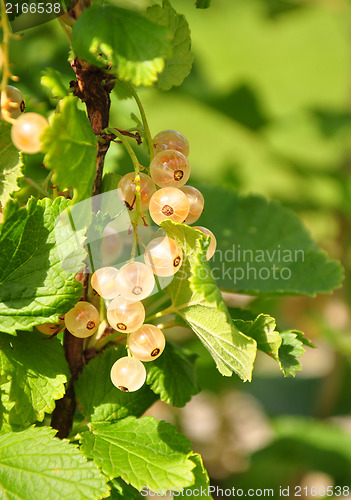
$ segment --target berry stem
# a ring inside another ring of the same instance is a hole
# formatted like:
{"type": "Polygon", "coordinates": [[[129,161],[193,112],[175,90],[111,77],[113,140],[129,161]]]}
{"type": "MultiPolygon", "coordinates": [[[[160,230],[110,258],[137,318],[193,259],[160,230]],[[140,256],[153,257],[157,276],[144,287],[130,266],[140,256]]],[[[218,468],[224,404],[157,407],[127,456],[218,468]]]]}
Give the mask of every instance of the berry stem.
{"type": "Polygon", "coordinates": [[[126,149],[129,155],[132,160],[134,166],[135,176],[134,183],[135,181],[135,200],[136,198],[135,207],[135,214],[132,220],[132,224],[134,233],[134,239],[131,258],[134,259],[136,254],[136,248],[138,244],[138,240],[137,227],[141,212],[141,197],[140,193],[141,189],[140,184],[140,166],[139,161],[133,149],[127,140],[122,133],[115,129],[115,133],[126,149]]]}
{"type": "Polygon", "coordinates": [[[134,88],[130,84],[129,86],[130,90],[134,98],[139,109],[143,124],[144,130],[145,139],[146,139],[149,151],[150,161],[150,163],[154,156],[154,153],[153,142],[145,111],[140,99],[134,88]]]}
{"type": "MultiPolygon", "coordinates": [[[[71,63],[72,68],[76,74],[76,81],[71,81],[71,86],[74,90],[74,94],[86,104],[88,117],[92,129],[97,136],[101,135],[102,130],[108,127],[110,107],[110,93],[114,85],[113,78],[101,69],[90,65],[76,57],[71,63]]],[[[56,407],[53,413],[51,425],[58,430],[58,437],[65,438],[71,433],[76,406],[74,387],[74,382],[84,366],[84,355],[83,340],[72,335],[66,330],[64,336],[64,351],[72,374],[64,397],[56,402],[56,407]]],[[[92,196],[100,194],[105,157],[111,142],[103,142],[99,141],[96,159],[96,171],[93,186],[92,196]]],[[[89,288],[88,261],[85,267],[83,282],[84,291],[81,299],[86,300],[89,288]]],[[[98,208],[96,200],[92,208],[97,212],[98,208]]]]}
{"type": "Polygon", "coordinates": [[[30,178],[25,177],[21,179],[23,180],[22,181],[36,189],[37,191],[46,197],[50,197],[50,195],[47,190],[38,184],[33,180],[30,178]]]}
{"type": "Polygon", "coordinates": [[[149,323],[149,322],[166,315],[177,312],[176,311],[172,304],[171,306],[150,316],[149,316],[145,319],[145,323],[149,323]]]}

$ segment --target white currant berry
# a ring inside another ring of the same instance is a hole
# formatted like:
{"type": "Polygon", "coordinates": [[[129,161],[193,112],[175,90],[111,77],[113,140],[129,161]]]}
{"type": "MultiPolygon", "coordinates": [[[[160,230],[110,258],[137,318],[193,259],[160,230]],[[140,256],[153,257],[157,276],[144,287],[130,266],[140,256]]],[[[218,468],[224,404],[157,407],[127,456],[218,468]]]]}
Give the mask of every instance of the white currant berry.
{"type": "Polygon", "coordinates": [[[136,391],[142,387],[145,382],[146,378],[146,371],[144,366],[141,361],[133,357],[122,357],[115,362],[112,367],[110,375],[112,383],[119,389],[124,392],[132,392],[136,391]]]}
{"type": "Polygon", "coordinates": [[[187,139],[180,133],[174,130],[165,130],[160,132],[154,137],[153,141],[154,145],[154,149],[158,152],[171,149],[176,150],[180,152],[187,157],[189,154],[189,145],[187,139]]]}
{"type": "Polygon", "coordinates": [[[199,190],[194,187],[190,186],[185,186],[180,188],[183,193],[187,196],[190,205],[189,210],[189,214],[183,222],[187,224],[191,224],[197,221],[201,215],[203,211],[204,207],[204,198],[202,194],[199,190]]]}
{"type": "Polygon", "coordinates": [[[49,124],[45,117],[37,113],[25,113],[16,120],[13,125],[11,131],[11,139],[16,148],[25,153],[30,154],[40,153],[42,145],[40,139],[44,131],[49,125],[49,124]]]}
{"type": "Polygon", "coordinates": [[[66,313],[65,317],[65,321],[66,327],[71,334],[77,337],[81,338],[85,338],[90,336],[94,334],[97,330],[100,322],[99,319],[99,313],[95,306],[85,301],[81,301],[76,304],[76,306],[66,313]]]}
{"type": "Polygon", "coordinates": [[[164,220],[170,219],[176,222],[183,222],[189,214],[189,201],[186,195],[179,189],[171,187],[159,189],[151,198],[149,208],[150,216],[156,224],[160,224],[164,220]]]}
{"type": "Polygon", "coordinates": [[[111,327],[122,333],[129,333],[135,331],[141,327],[145,319],[145,309],[143,305],[140,301],[132,302],[122,297],[118,297],[112,300],[107,309],[107,320],[111,327]]]}
{"type": "Polygon", "coordinates": [[[211,259],[215,252],[217,244],[216,239],[213,233],[208,229],[204,227],[200,226],[193,226],[193,228],[198,230],[205,234],[206,236],[210,236],[210,243],[207,249],[207,251],[206,256],[207,260],[211,259]]]}
{"type": "Polygon", "coordinates": [[[109,266],[114,263],[115,263],[122,253],[123,249],[123,240],[118,230],[115,229],[113,222],[104,227],[102,241],[100,248],[102,262],[103,266],[109,266]]]}
{"type": "Polygon", "coordinates": [[[165,347],[166,340],[162,330],[155,326],[150,324],[144,324],[139,330],[130,334],[128,342],[129,349],[135,358],[145,362],[152,361],[161,355],[165,347]]]}
{"type": "Polygon", "coordinates": [[[155,279],[151,268],[142,262],[136,261],[128,263],[121,267],[121,268],[118,272],[116,280],[118,285],[119,293],[125,298],[132,301],[143,300],[151,294],[155,285],[155,279]]]}
{"type": "MultiPolygon", "coordinates": [[[[135,173],[133,172],[127,174],[123,176],[119,182],[117,191],[120,198],[125,204],[129,210],[133,210],[136,206],[136,192],[135,173]]],[[[156,190],[156,187],[154,182],[151,177],[143,173],[140,173],[140,207],[143,212],[148,209],[149,202],[152,195],[156,190]]]]}
{"type": "Polygon", "coordinates": [[[169,150],[165,151],[162,151],[154,157],[150,164],[150,174],[155,183],[160,187],[181,187],[187,182],[190,176],[191,169],[187,158],[181,153],[175,150],[169,150]]]}
{"type": "Polygon", "coordinates": [[[151,267],[153,271],[157,276],[166,277],[172,276],[180,269],[183,258],[183,253],[177,242],[171,238],[165,237],[159,237],[150,241],[145,250],[144,259],[146,264],[151,267]]]}
{"type": "Polygon", "coordinates": [[[1,109],[1,117],[3,120],[14,119],[18,118],[24,111],[25,105],[24,97],[21,91],[15,87],[8,85],[6,87],[6,98],[5,96],[5,92],[2,92],[1,97],[0,103],[1,109]]]}
{"type": "Polygon", "coordinates": [[[64,316],[63,316],[59,318],[59,322],[57,323],[49,323],[38,325],[36,325],[37,330],[42,333],[50,336],[55,335],[61,331],[64,327],[64,316]]]}
{"type": "Polygon", "coordinates": [[[93,273],[91,280],[91,286],[102,298],[107,299],[113,299],[119,294],[118,287],[116,279],[118,271],[115,267],[102,267],[93,273]]]}

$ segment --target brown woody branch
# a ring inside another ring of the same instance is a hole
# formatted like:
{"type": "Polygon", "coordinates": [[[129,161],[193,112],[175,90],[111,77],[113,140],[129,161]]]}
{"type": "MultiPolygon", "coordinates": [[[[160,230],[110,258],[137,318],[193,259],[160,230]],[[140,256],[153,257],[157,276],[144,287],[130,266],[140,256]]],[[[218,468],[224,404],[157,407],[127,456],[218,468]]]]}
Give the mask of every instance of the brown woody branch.
{"type": "MultiPolygon", "coordinates": [[[[74,90],[74,94],[86,104],[88,117],[95,135],[100,136],[103,129],[107,128],[109,123],[110,102],[110,93],[114,85],[113,77],[99,68],[89,65],[85,61],[75,58],[71,65],[76,74],[76,80],[71,82],[71,86],[74,90]]],[[[58,430],[57,437],[62,438],[67,437],[71,431],[76,407],[74,388],[74,383],[81,371],[85,361],[83,347],[83,340],[73,336],[66,330],[64,336],[64,348],[71,375],[65,395],[62,399],[57,401],[51,423],[52,427],[58,430]]],[[[105,157],[112,139],[105,136],[105,140],[98,142],[95,179],[93,185],[92,196],[100,194],[105,157]]],[[[87,273],[76,277],[83,282],[84,290],[82,299],[86,300],[89,281],[89,275],[87,273]]]]}

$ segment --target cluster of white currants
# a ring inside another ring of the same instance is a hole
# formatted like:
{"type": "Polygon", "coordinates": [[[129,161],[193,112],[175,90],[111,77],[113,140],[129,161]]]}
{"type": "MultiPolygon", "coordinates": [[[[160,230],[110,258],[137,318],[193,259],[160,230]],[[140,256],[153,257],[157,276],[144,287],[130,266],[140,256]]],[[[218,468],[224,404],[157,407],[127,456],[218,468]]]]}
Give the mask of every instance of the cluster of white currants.
{"type": "MultiPolygon", "coordinates": [[[[145,383],[146,371],[143,363],[157,359],[162,353],[165,347],[165,337],[161,329],[151,324],[145,324],[145,309],[142,300],[146,298],[153,292],[155,285],[155,277],[171,277],[180,269],[183,259],[182,249],[176,241],[168,237],[154,237],[147,245],[143,257],[144,262],[137,260],[128,262],[118,269],[108,265],[98,269],[91,275],[91,286],[100,297],[107,301],[107,322],[117,332],[127,335],[126,347],[129,355],[116,360],[111,370],[111,379],[114,385],[124,392],[136,391],[145,383]]],[[[186,138],[176,131],[167,130],[160,133],[154,138],[155,155],[150,165],[150,176],[140,172],[140,211],[149,210],[151,218],[158,224],[167,219],[190,224],[197,221],[204,209],[204,200],[202,194],[194,187],[184,185],[190,177],[190,166],[187,158],[189,147],[186,138]]],[[[100,313],[94,305],[85,301],[79,301],[58,324],[41,325],[37,327],[42,333],[53,335],[62,330],[64,325],[72,335],[81,338],[88,338],[98,331],[100,320],[100,313]]],[[[128,210],[136,210],[136,186],[136,173],[130,173],[122,177],[118,185],[118,193],[128,210]]],[[[216,240],[212,232],[200,226],[194,226],[211,238],[207,251],[207,259],[211,258],[216,248],[216,240]]],[[[103,239],[101,250],[108,251],[109,247],[103,239]]]]}
{"type": "Polygon", "coordinates": [[[40,139],[44,130],[49,124],[45,117],[37,113],[32,112],[24,113],[25,107],[24,95],[15,87],[8,85],[5,92],[2,93],[0,102],[1,106],[1,118],[6,121],[12,123],[11,136],[12,141],[16,148],[21,151],[28,154],[34,154],[40,152],[42,147],[40,139]]]}
{"type": "MultiPolygon", "coordinates": [[[[204,199],[200,191],[194,187],[185,185],[190,176],[191,168],[188,160],[189,146],[187,139],[177,131],[171,130],[166,130],[157,134],[153,139],[155,155],[150,164],[150,176],[140,172],[140,187],[141,211],[148,210],[152,219],[158,226],[163,221],[168,219],[187,224],[192,224],[198,220],[204,210],[204,199]],[[156,185],[160,188],[156,191],[156,185]]],[[[124,203],[130,210],[134,210],[136,202],[136,186],[134,173],[128,173],[120,180],[118,187],[124,203]]],[[[206,255],[208,261],[213,255],[216,248],[216,238],[210,230],[201,226],[193,226],[211,238],[206,255]]]]}

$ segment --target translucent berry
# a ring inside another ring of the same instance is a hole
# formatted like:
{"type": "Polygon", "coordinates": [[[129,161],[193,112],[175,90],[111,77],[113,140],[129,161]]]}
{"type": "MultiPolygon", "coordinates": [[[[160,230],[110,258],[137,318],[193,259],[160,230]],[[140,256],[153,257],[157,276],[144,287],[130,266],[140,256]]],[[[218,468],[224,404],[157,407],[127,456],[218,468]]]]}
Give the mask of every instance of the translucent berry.
{"type": "Polygon", "coordinates": [[[93,273],[91,280],[91,286],[99,295],[105,299],[112,299],[116,297],[119,293],[117,284],[116,279],[118,271],[115,267],[102,267],[93,273]]]}
{"type": "Polygon", "coordinates": [[[190,205],[187,196],[179,189],[171,187],[159,189],[153,196],[150,201],[149,208],[150,216],[156,224],[160,224],[164,220],[170,219],[177,222],[183,222],[189,214],[189,207],[190,205]]]}
{"type": "Polygon", "coordinates": [[[145,320],[145,310],[143,304],[140,302],[132,302],[122,297],[116,297],[109,305],[107,311],[107,319],[111,327],[122,333],[129,333],[138,330],[145,320]]]}
{"type": "Polygon", "coordinates": [[[183,253],[180,247],[176,241],[167,237],[158,237],[149,242],[145,250],[144,259],[146,264],[151,267],[153,271],[157,276],[168,277],[174,275],[181,267],[183,257],[183,253]]]}
{"type": "Polygon", "coordinates": [[[76,306],[66,313],[65,317],[65,321],[66,327],[71,334],[77,337],[81,338],[85,338],[90,336],[94,334],[98,328],[99,324],[99,313],[95,306],[89,303],[90,302],[81,301],[76,304],[76,306]]]}
{"type": "Polygon", "coordinates": [[[184,192],[188,199],[190,205],[189,209],[189,213],[187,217],[183,222],[187,224],[191,224],[197,221],[201,215],[203,211],[204,207],[204,198],[202,194],[199,190],[194,187],[190,186],[185,186],[179,189],[184,192]]]}
{"type": "Polygon", "coordinates": [[[22,92],[15,87],[8,85],[6,88],[6,99],[5,97],[5,93],[1,93],[1,99],[0,103],[1,109],[1,118],[5,120],[9,119],[16,119],[24,112],[25,106],[24,96],[23,96],[22,92]]]}
{"type": "Polygon", "coordinates": [[[134,357],[144,362],[153,360],[159,357],[162,353],[165,347],[165,337],[161,329],[151,324],[144,324],[139,330],[130,334],[128,344],[130,350],[134,357]]]}
{"type": "MultiPolygon", "coordinates": [[[[119,182],[118,187],[118,194],[120,198],[124,203],[130,211],[136,207],[136,201],[135,190],[136,192],[135,173],[133,172],[127,174],[123,176],[119,182]]],[[[140,173],[140,186],[141,210],[144,211],[148,209],[149,202],[152,195],[156,190],[155,184],[151,177],[143,173],[140,173]]]]}
{"type": "Polygon", "coordinates": [[[39,331],[40,332],[46,335],[50,336],[55,335],[61,331],[64,327],[64,322],[62,317],[62,320],[57,323],[49,323],[38,325],[36,327],[39,331]]]}
{"type": "Polygon", "coordinates": [[[106,226],[103,231],[103,237],[100,249],[102,262],[103,266],[109,266],[114,263],[115,263],[122,253],[123,249],[123,240],[120,233],[115,229],[111,223],[106,226]]]}
{"type": "Polygon", "coordinates": [[[151,294],[155,285],[155,279],[151,268],[142,262],[134,261],[135,262],[130,262],[121,267],[117,275],[117,283],[120,294],[125,298],[132,301],[143,300],[151,294]]]}
{"type": "Polygon", "coordinates": [[[187,139],[180,133],[174,130],[164,130],[159,133],[155,136],[153,140],[154,144],[154,149],[158,152],[171,149],[181,152],[183,155],[188,156],[189,154],[189,145],[187,139]]]}
{"type": "Polygon", "coordinates": [[[131,392],[136,391],[142,387],[145,382],[146,378],[146,371],[144,366],[141,361],[133,357],[124,357],[117,360],[113,365],[111,369],[111,374],[110,374],[112,383],[119,389],[124,392],[131,392]]]}
{"type": "Polygon", "coordinates": [[[213,233],[208,229],[204,227],[200,226],[193,226],[193,228],[198,230],[200,231],[211,238],[209,246],[208,245],[206,256],[207,260],[211,259],[215,252],[217,244],[216,239],[213,233]]]}
{"type": "Polygon", "coordinates": [[[16,120],[11,129],[11,139],[16,148],[28,154],[32,154],[40,152],[42,146],[41,143],[40,138],[43,132],[49,125],[49,124],[45,117],[37,113],[25,113],[16,120]]]}
{"type": "Polygon", "coordinates": [[[168,150],[166,151],[162,151],[154,157],[150,164],[150,174],[155,183],[160,187],[181,187],[189,180],[191,168],[187,159],[181,152],[173,150],[168,150]]]}

